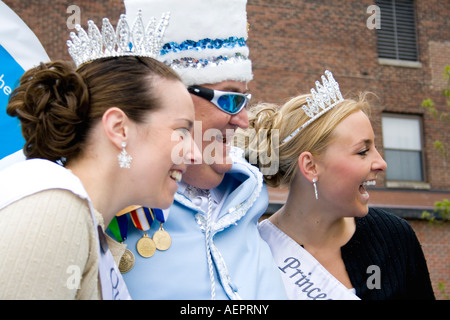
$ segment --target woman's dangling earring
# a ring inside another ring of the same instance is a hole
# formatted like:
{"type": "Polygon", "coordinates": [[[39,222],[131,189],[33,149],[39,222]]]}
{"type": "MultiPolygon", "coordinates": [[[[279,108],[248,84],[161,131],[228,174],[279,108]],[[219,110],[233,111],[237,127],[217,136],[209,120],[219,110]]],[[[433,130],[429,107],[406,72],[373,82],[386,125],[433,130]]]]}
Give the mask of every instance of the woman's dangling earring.
{"type": "Polygon", "coordinates": [[[318,196],[317,185],[316,186],[317,179],[315,178],[314,177],[312,181],[313,183],[315,195],[316,200],[318,200],[318,196]]]}
{"type": "Polygon", "coordinates": [[[132,157],[129,155],[127,153],[125,149],[125,148],[127,144],[126,142],[122,142],[122,151],[118,156],[118,160],[120,168],[130,168],[131,160],[132,162],[132,157]]]}

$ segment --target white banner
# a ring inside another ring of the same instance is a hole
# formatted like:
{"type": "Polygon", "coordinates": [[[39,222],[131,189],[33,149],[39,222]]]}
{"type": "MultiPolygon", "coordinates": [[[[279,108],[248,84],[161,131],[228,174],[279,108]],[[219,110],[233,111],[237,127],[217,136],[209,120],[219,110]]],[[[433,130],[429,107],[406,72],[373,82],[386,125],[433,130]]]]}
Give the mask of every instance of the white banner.
{"type": "Polygon", "coordinates": [[[332,275],[310,254],[301,246],[270,222],[267,218],[261,222],[258,226],[261,236],[269,245],[275,260],[281,272],[282,277],[287,293],[289,299],[296,300],[360,300],[351,290],[347,288],[332,275]]]}

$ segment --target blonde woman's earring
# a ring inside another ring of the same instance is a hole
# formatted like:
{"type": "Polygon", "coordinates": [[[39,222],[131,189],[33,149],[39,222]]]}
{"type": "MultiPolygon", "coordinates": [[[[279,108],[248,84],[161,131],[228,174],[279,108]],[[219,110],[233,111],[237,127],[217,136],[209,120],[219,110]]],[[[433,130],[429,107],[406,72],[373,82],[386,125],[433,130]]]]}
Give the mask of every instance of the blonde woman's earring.
{"type": "Polygon", "coordinates": [[[316,200],[318,200],[318,196],[317,185],[316,186],[317,179],[315,178],[314,177],[312,181],[313,183],[315,195],[316,200]]]}
{"type": "Polygon", "coordinates": [[[118,156],[118,160],[120,168],[125,168],[129,169],[131,164],[132,158],[126,151],[125,148],[127,144],[126,142],[122,142],[122,150],[120,154],[118,156]]]}

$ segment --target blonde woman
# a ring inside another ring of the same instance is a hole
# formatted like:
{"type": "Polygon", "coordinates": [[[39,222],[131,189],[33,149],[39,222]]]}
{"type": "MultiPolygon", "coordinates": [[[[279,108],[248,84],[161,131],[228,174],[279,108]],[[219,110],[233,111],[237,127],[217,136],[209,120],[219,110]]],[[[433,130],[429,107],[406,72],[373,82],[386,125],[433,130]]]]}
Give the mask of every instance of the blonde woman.
{"type": "MultiPolygon", "coordinates": [[[[281,273],[290,299],[434,299],[427,267],[420,245],[412,229],[406,221],[385,211],[368,207],[370,195],[365,187],[376,184],[377,174],[386,170],[386,164],[375,147],[375,137],[369,118],[369,105],[366,94],[355,100],[344,99],[331,73],[327,71],[311,94],[293,98],[280,107],[266,104],[255,106],[251,111],[250,128],[257,133],[263,129],[272,133],[267,138],[266,147],[279,155],[279,171],[275,174],[264,176],[265,182],[271,187],[286,186],[290,188],[286,203],[268,219],[261,222],[259,228],[261,235],[268,243],[281,273]],[[275,131],[279,137],[279,144],[270,139],[275,131]]],[[[256,150],[256,140],[251,140],[247,154],[256,150]]],[[[259,156],[264,151],[259,143],[259,156]]]]}

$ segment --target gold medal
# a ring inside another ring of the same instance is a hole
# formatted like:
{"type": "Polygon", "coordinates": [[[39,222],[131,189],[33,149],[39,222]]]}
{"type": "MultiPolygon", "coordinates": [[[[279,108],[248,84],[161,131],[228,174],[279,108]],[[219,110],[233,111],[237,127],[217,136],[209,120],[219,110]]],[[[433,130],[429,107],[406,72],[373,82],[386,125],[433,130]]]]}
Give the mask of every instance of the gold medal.
{"type": "Polygon", "coordinates": [[[146,232],[145,232],[143,237],[137,242],[136,247],[136,248],[138,252],[142,257],[147,258],[152,257],[156,250],[156,247],[155,243],[152,239],[148,237],[146,232]]]}
{"type": "Polygon", "coordinates": [[[130,271],[133,267],[135,263],[135,258],[132,252],[128,249],[126,249],[122,257],[121,258],[119,265],[119,271],[122,273],[126,273],[130,271]]]}
{"type": "Polygon", "coordinates": [[[171,238],[168,232],[163,229],[161,224],[159,230],[154,233],[153,238],[154,241],[157,249],[161,251],[164,251],[168,249],[171,245],[171,238]]]}

